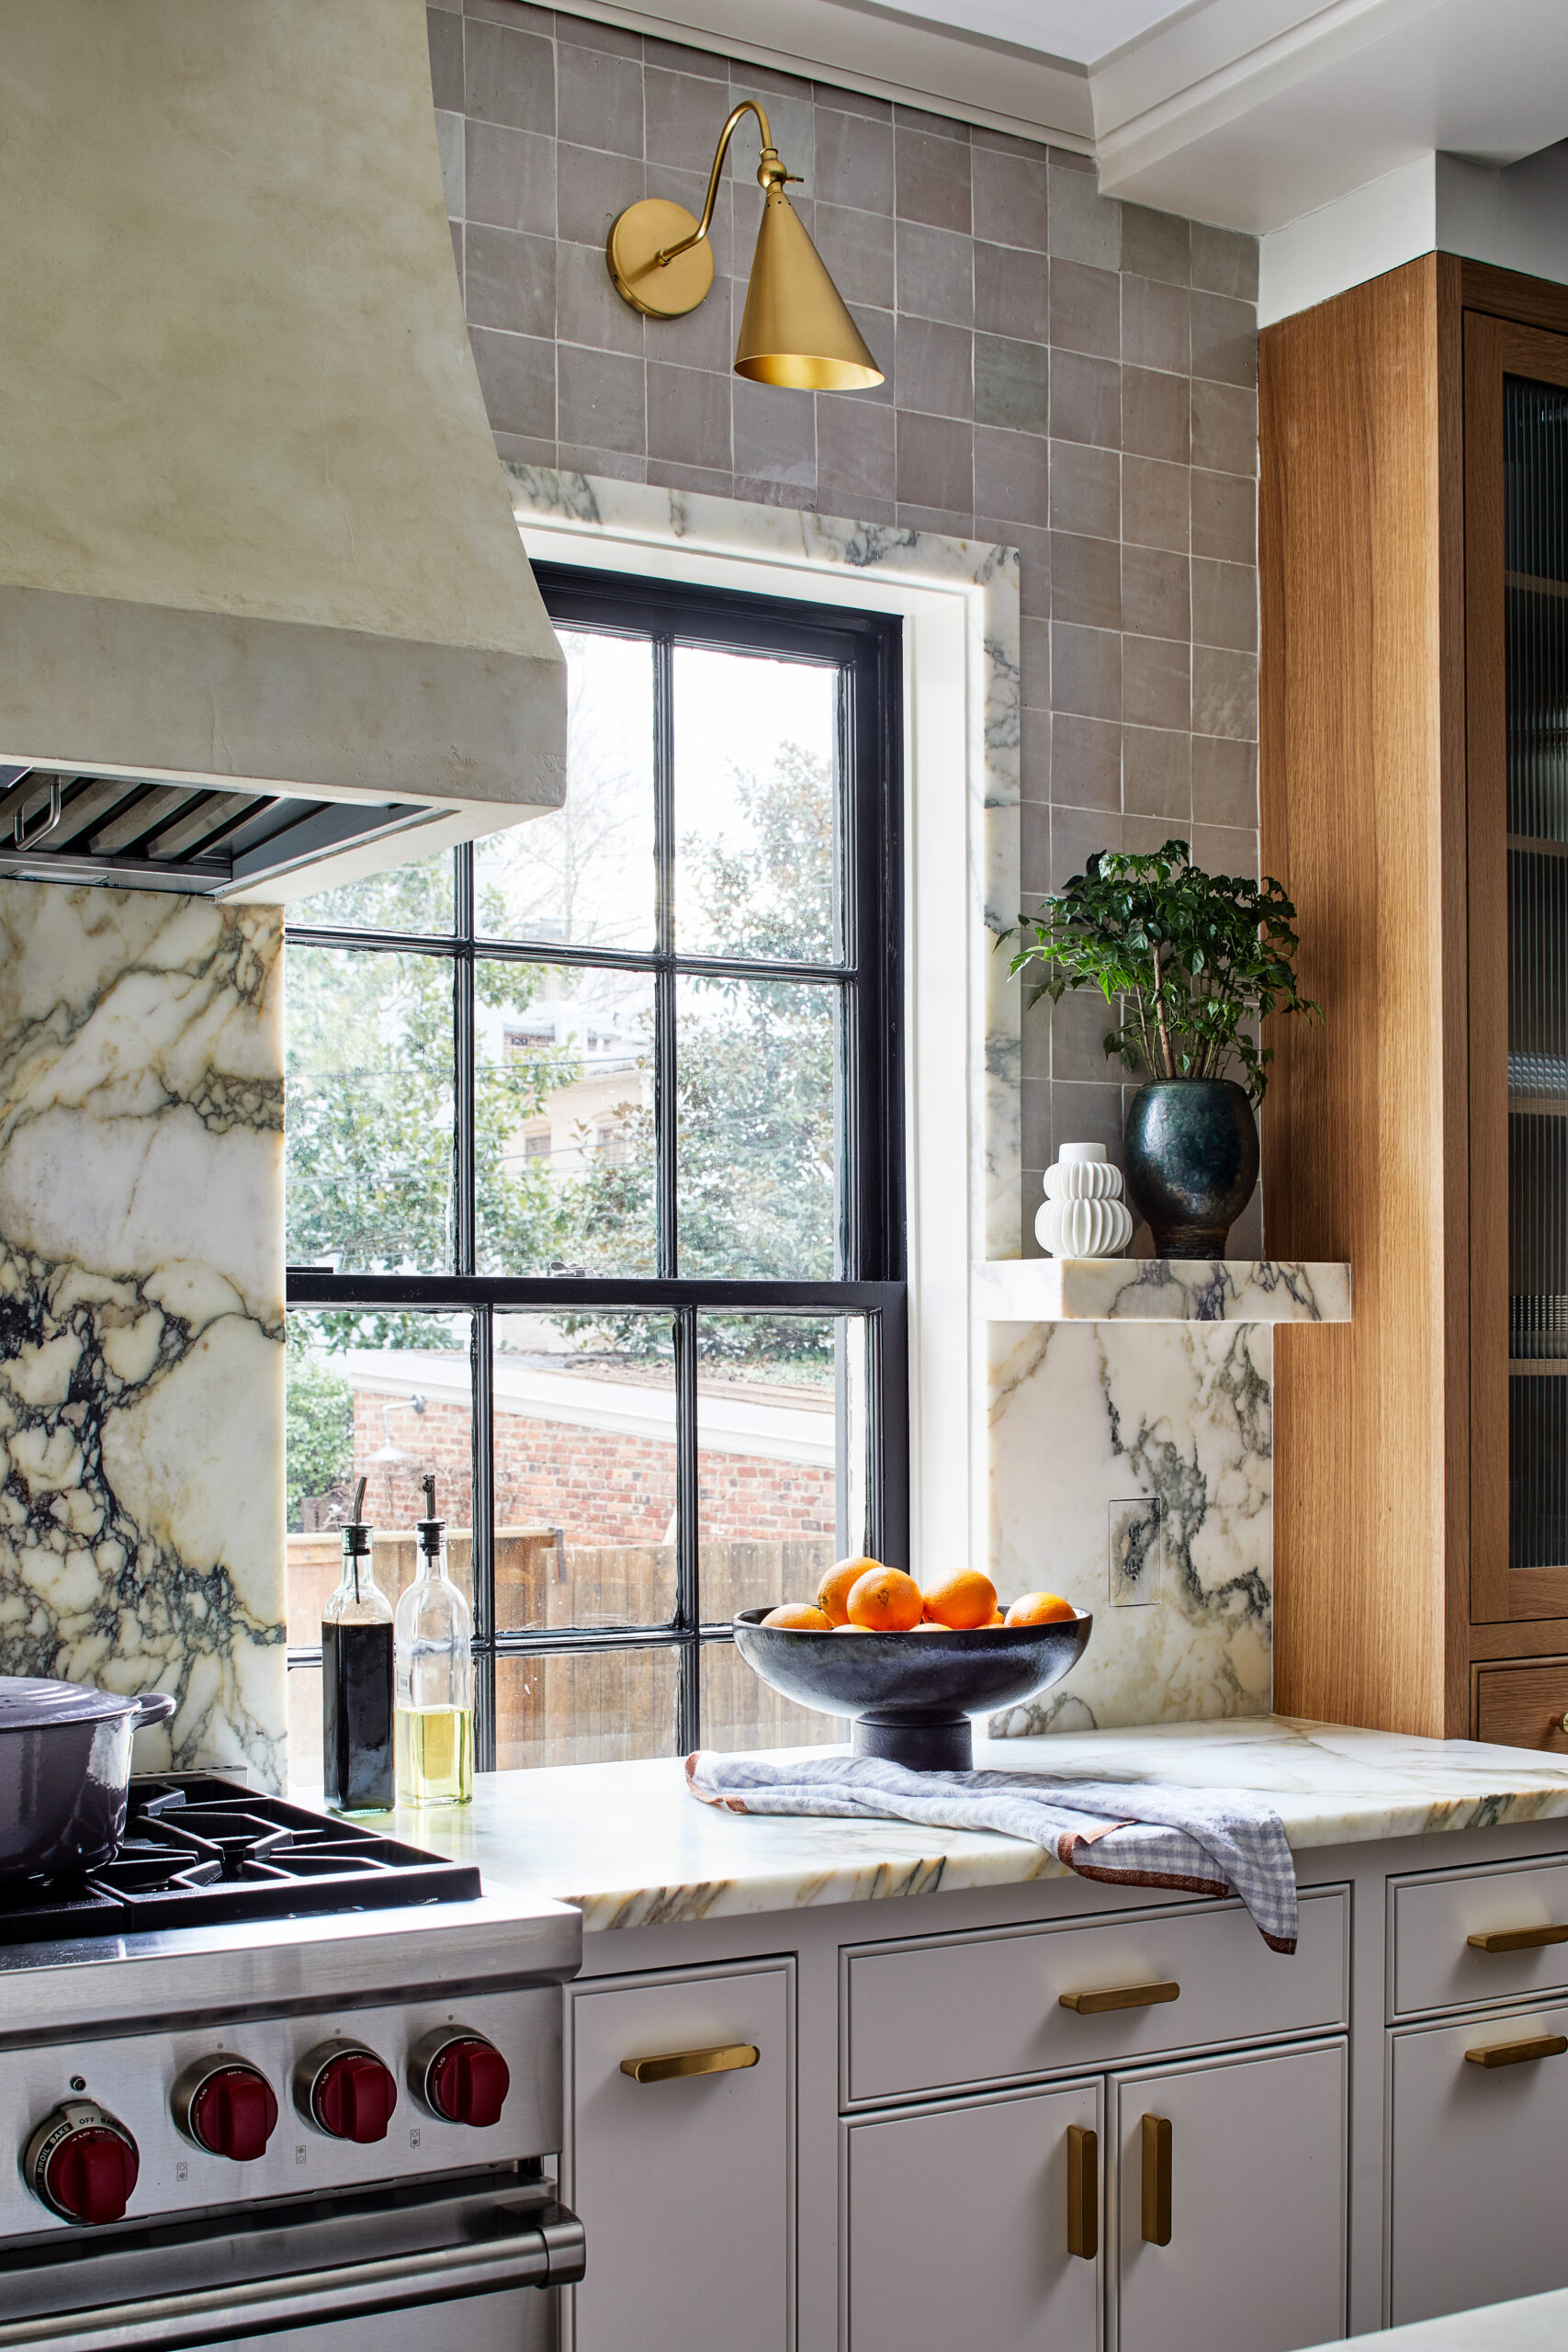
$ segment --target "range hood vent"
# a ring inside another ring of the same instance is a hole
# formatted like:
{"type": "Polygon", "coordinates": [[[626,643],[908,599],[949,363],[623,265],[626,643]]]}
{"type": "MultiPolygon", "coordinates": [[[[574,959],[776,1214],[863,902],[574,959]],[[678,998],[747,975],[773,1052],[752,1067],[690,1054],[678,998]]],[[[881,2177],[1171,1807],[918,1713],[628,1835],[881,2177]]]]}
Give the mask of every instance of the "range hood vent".
{"type": "Polygon", "coordinates": [[[395,838],[435,822],[440,813],[414,802],[375,806],[238,790],[196,788],[0,769],[0,874],[24,878],[276,899],[289,895],[293,876],[319,890],[327,861],[344,877],[350,855],[356,876],[426,851],[426,842],[389,849],[395,838]]]}
{"type": "Polygon", "coordinates": [[[276,899],[366,874],[560,806],[565,786],[566,669],[519,539],[471,358],[442,191],[422,0],[0,0],[0,871],[276,899]]]}

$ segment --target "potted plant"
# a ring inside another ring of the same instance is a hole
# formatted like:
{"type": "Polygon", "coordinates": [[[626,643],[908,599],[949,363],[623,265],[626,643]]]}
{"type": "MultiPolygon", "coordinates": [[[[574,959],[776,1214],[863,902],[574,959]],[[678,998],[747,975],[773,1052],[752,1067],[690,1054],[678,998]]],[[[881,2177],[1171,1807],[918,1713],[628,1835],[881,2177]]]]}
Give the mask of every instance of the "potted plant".
{"type": "Polygon", "coordinates": [[[1211,875],[1191,863],[1188,842],[1173,838],[1149,855],[1101,851],[1034,915],[1021,917],[1017,933],[1029,941],[1011,958],[1012,972],[1038,969],[1033,999],[1094,987],[1123,1017],[1104,1037],[1105,1053],[1146,1078],[1128,1107],[1124,1176],[1133,1204],[1150,1227],[1158,1255],[1179,1258],[1223,1257],[1228,1229],[1251,1197],[1259,1166],[1255,1108],[1264,1099],[1273,1048],[1258,1045],[1255,1024],[1278,1012],[1321,1017],[1321,1008],[1299,992],[1292,964],[1299,946],[1293,905],[1277,881],[1211,875]]]}

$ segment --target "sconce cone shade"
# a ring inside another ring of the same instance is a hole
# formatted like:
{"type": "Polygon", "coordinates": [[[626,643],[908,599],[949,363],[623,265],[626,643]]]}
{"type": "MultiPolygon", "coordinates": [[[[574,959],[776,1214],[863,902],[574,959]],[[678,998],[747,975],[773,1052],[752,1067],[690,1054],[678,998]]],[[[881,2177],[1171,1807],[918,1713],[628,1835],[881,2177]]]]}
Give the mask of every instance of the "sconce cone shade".
{"type": "Polygon", "coordinates": [[[766,193],[734,364],[735,372],[752,380],[796,389],[840,391],[870,388],[885,379],[783,187],[773,185],[766,193]]]}

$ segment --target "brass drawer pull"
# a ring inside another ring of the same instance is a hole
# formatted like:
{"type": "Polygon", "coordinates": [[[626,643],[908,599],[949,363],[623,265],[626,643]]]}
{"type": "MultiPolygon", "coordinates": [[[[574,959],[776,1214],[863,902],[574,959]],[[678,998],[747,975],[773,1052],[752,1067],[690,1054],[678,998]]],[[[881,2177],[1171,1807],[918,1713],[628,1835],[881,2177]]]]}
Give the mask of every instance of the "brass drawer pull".
{"type": "Polygon", "coordinates": [[[1551,1924],[1521,1929],[1487,1931],[1472,1934],[1467,1938],[1467,1945],[1486,1952],[1511,1952],[1568,1942],[1568,1925],[1551,1924]]]}
{"type": "Polygon", "coordinates": [[[1562,2035],[1544,2035],[1514,2042],[1491,2045],[1465,2051],[1466,2062],[1489,2069],[1557,2056],[1568,2053],[1568,2038],[1562,2035]]]}
{"type": "Polygon", "coordinates": [[[1099,2253],[1099,2134],[1092,2129],[1071,2124],[1067,2131],[1068,2184],[1067,2244],[1069,2255],[1093,2261],[1099,2253]]]}
{"type": "Polygon", "coordinates": [[[639,2084],[644,2084],[750,2068],[759,2064],[760,2051],[756,2045],[742,2044],[622,2060],[619,2070],[639,2084]]]}
{"type": "Polygon", "coordinates": [[[1163,1982],[1076,1993],[1064,1993],[1059,1997],[1059,2005],[1081,2015],[1089,2015],[1174,2002],[1179,1997],[1179,1986],[1176,1983],[1163,1982]]]}
{"type": "Polygon", "coordinates": [[[1163,2247],[1170,2243],[1172,2234],[1172,2127],[1169,2120],[1145,2112],[1142,2118],[1142,2234],[1144,2242],[1163,2247]]]}

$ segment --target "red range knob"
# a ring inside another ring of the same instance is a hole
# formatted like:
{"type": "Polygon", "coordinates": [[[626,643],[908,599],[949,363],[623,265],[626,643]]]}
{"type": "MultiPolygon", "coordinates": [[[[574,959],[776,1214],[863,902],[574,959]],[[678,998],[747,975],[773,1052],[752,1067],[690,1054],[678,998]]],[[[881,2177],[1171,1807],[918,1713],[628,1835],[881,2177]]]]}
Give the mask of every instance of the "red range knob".
{"type": "Polygon", "coordinates": [[[463,2032],[444,2040],[425,2064],[423,2090],[427,2102],[435,2113],[453,2122],[486,2129],[498,2121],[510,2087],[510,2073],[502,2054],[486,2038],[463,2032]]]}
{"type": "Polygon", "coordinates": [[[255,2068],[243,2063],[225,2062],[209,2069],[189,2093],[185,2121],[190,2136],[206,2150],[242,2163],[261,2157],[279,2118],[277,2100],[266,2078],[255,2068]]]}
{"type": "Polygon", "coordinates": [[[139,2155],[133,2138],[117,2120],[90,2101],[62,2103],[34,2133],[24,2160],[25,2174],[38,2197],[57,2214],[73,2222],[98,2226],[119,2220],[124,2214],[139,2176],[139,2155]]]}
{"type": "Polygon", "coordinates": [[[398,2095],[395,2079],[382,2060],[367,2050],[351,2047],[328,2054],[313,2070],[310,2085],[309,2111],[319,2127],[332,2136],[364,2144],[384,2140],[398,2095]]]}

